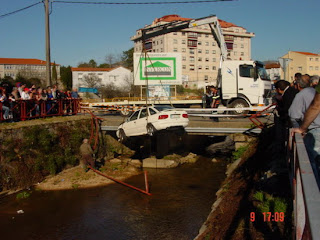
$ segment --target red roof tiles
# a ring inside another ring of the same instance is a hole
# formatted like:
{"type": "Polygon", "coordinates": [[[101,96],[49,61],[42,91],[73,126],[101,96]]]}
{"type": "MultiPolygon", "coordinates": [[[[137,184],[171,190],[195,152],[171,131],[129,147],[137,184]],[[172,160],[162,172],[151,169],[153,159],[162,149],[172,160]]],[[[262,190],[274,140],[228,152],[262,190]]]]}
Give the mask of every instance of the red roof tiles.
{"type": "MultiPolygon", "coordinates": [[[[0,64],[4,64],[21,65],[46,65],[46,61],[41,60],[37,59],[33,59],[15,58],[0,58],[0,64]]],[[[52,66],[55,63],[51,63],[52,66]]],[[[59,66],[59,64],[55,64],[58,66],[59,66]]]]}
{"type": "MultiPolygon", "coordinates": [[[[154,24],[162,21],[166,22],[181,21],[185,21],[192,20],[192,18],[185,18],[181,17],[178,15],[166,15],[160,18],[156,18],[154,21],[154,24]]],[[[240,27],[232,23],[224,21],[225,20],[218,19],[220,24],[222,28],[236,27],[240,27]]]]}
{"type": "Polygon", "coordinates": [[[319,54],[316,54],[308,52],[302,52],[294,51],[297,53],[301,54],[306,55],[319,56],[319,54]]]}
{"type": "Polygon", "coordinates": [[[97,71],[95,72],[104,71],[110,71],[114,69],[115,68],[71,68],[72,71],[79,71],[88,72],[92,72],[97,71]]]}

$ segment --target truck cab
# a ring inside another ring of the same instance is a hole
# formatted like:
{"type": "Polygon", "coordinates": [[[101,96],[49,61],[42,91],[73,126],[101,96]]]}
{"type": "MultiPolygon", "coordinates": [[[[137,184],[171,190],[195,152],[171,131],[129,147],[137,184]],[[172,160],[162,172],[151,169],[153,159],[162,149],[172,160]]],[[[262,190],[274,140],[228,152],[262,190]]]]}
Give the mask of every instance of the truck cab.
{"type": "Polygon", "coordinates": [[[270,96],[271,86],[271,82],[265,69],[263,63],[255,61],[235,61],[227,60],[222,63],[220,82],[222,103],[228,107],[247,107],[257,105],[269,105],[268,99],[270,96]]]}

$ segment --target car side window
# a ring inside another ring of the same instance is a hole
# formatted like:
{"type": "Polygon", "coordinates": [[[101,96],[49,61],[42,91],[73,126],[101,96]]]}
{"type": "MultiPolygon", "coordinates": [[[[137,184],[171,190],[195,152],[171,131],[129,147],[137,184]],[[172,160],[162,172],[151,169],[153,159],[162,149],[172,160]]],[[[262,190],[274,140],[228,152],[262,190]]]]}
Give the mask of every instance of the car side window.
{"type": "Polygon", "coordinates": [[[149,108],[149,111],[150,115],[153,115],[157,113],[153,108],[149,108]]]}
{"type": "Polygon", "coordinates": [[[244,64],[245,65],[240,65],[240,76],[242,77],[253,78],[254,76],[254,67],[252,65],[248,65],[244,64]]]}
{"type": "Polygon", "coordinates": [[[140,117],[140,119],[146,117],[147,115],[147,109],[142,109],[140,115],[139,119],[140,117]]]}
{"type": "Polygon", "coordinates": [[[130,118],[129,121],[133,121],[137,119],[140,111],[136,111],[130,118]]]}

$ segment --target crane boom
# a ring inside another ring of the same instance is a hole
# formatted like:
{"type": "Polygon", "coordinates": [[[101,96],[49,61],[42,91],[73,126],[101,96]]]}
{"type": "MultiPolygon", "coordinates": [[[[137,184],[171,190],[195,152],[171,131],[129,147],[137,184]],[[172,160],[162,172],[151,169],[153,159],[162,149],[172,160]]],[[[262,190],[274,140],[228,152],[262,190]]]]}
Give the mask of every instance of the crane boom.
{"type": "Polygon", "coordinates": [[[146,40],[157,36],[166,34],[172,32],[174,32],[185,29],[199,26],[207,24],[209,25],[213,36],[217,43],[221,51],[221,57],[220,66],[221,68],[222,61],[226,60],[228,53],[221,27],[218,20],[217,16],[214,15],[206,17],[184,21],[176,21],[165,24],[163,24],[142,29],[142,34],[134,40],[146,40]]]}

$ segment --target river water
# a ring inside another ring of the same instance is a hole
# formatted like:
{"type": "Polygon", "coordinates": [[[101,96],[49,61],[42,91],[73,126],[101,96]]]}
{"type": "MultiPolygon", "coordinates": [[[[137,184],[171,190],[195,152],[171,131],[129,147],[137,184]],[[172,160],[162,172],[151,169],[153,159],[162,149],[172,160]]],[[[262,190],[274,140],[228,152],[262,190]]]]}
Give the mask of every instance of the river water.
{"type": "MultiPolygon", "coordinates": [[[[174,169],[147,169],[152,196],[148,196],[118,184],[112,184],[104,187],[88,189],[77,189],[65,191],[40,191],[32,190],[31,197],[19,201],[15,199],[16,194],[0,199],[0,239],[92,239],[96,240],[101,239],[121,240],[126,239],[193,239],[198,233],[201,226],[206,219],[216,198],[215,194],[225,177],[225,161],[213,163],[210,158],[201,157],[196,164],[186,164],[174,169]],[[24,214],[17,214],[17,210],[23,210],[24,214]]],[[[142,174],[126,180],[126,182],[140,188],[144,189],[144,178],[142,174]]]]}

